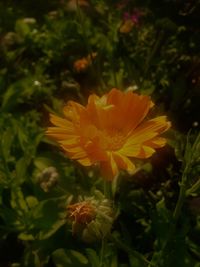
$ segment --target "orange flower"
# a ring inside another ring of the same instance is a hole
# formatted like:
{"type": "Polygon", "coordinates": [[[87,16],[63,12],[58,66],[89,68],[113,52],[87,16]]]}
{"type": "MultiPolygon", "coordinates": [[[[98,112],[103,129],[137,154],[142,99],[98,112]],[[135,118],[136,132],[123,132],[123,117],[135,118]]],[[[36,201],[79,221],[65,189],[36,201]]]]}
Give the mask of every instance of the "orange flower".
{"type": "Polygon", "coordinates": [[[83,71],[88,68],[89,64],[88,60],[86,58],[82,58],[80,59],[75,61],[73,66],[76,71],[79,72],[83,71]]]}
{"type": "Polygon", "coordinates": [[[73,65],[74,69],[78,72],[80,72],[84,71],[92,64],[92,60],[96,57],[97,53],[91,53],[93,54],[86,56],[88,57],[84,57],[75,61],[73,65]]]}
{"type": "Polygon", "coordinates": [[[134,22],[130,19],[127,20],[126,19],[120,27],[119,30],[120,33],[129,33],[132,29],[134,25],[134,22]]]}
{"type": "Polygon", "coordinates": [[[87,105],[83,106],[73,101],[69,101],[63,110],[64,114],[64,118],[51,114],[50,119],[54,127],[49,127],[46,134],[57,141],[71,159],[75,159],[81,164],[85,166],[90,166],[99,163],[102,174],[107,178],[111,180],[119,173],[119,169],[124,169],[131,173],[135,172],[135,166],[131,159],[138,158],[143,159],[148,158],[154,153],[156,148],[163,147],[166,143],[166,139],[158,136],[169,128],[171,124],[167,121],[166,116],[160,116],[150,120],[143,121],[147,115],[149,111],[154,105],[148,96],[138,95],[132,92],[122,92],[116,89],[112,89],[109,93],[99,97],[94,94],[90,95],[87,105]]]}

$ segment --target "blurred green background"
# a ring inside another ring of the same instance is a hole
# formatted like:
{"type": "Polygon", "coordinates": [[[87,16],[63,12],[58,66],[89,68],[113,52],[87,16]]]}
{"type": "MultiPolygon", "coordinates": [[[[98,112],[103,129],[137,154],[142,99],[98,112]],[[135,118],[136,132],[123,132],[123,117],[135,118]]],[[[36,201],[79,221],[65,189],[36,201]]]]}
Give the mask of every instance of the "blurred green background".
{"type": "MultiPolygon", "coordinates": [[[[34,0],[22,1],[0,0],[0,7],[0,228],[0,266],[28,266],[75,266],[100,266],[99,243],[88,246],[71,236],[70,226],[66,226],[66,206],[72,196],[91,193],[92,187],[99,187],[95,172],[83,168],[66,158],[53,143],[45,137],[44,132],[49,124],[49,112],[62,113],[62,107],[70,99],[85,104],[90,93],[102,94],[114,87],[151,96],[156,105],[155,113],[167,115],[172,124],[172,130],[169,134],[169,145],[152,158],[136,176],[134,182],[125,179],[121,184],[122,192],[115,197],[120,204],[120,215],[114,226],[114,230],[125,242],[128,248],[135,249],[150,258],[154,255],[154,262],[159,255],[159,244],[165,239],[170,220],[170,215],[179,192],[178,182],[183,168],[182,162],[189,160],[183,157],[188,131],[192,133],[189,143],[193,143],[199,130],[200,116],[199,102],[200,98],[200,1],[163,0],[158,3],[152,0],[136,1],[110,1],[98,0],[84,1],[64,0],[38,1],[34,0]],[[41,173],[50,166],[54,166],[59,177],[59,181],[49,185],[41,186],[41,173]],[[73,66],[77,60],[88,57],[92,52],[97,53],[87,68],[79,71],[73,66]],[[152,251],[157,251],[156,257],[152,251]]],[[[182,221],[172,246],[173,252],[168,260],[158,266],[200,267],[199,208],[200,202],[197,194],[189,199],[181,217],[182,221]]],[[[108,247],[105,266],[127,267],[148,266],[120,244],[115,245],[111,242],[108,247]]],[[[200,170],[199,165],[195,165],[190,174],[190,186],[196,181],[200,170]]],[[[190,150],[194,152],[196,148],[191,145],[190,150]]]]}

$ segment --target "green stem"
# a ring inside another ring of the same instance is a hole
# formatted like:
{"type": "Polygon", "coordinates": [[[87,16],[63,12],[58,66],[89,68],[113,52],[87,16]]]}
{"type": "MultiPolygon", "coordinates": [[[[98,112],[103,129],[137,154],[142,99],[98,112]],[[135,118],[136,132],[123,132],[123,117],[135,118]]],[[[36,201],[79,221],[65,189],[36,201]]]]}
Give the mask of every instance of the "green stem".
{"type": "Polygon", "coordinates": [[[146,266],[151,267],[155,267],[155,265],[153,264],[144,257],[143,255],[136,251],[130,248],[122,242],[116,237],[115,236],[111,236],[112,241],[114,241],[117,246],[121,249],[123,250],[128,254],[130,254],[136,258],[140,261],[142,261],[146,266]]]}
{"type": "Polygon", "coordinates": [[[186,192],[187,188],[186,186],[187,176],[188,166],[186,166],[184,171],[182,177],[180,184],[180,189],[178,198],[173,214],[173,221],[170,228],[168,233],[168,237],[166,240],[162,249],[162,251],[166,251],[165,250],[168,246],[170,243],[171,239],[172,239],[174,234],[176,230],[176,228],[177,222],[181,213],[182,208],[186,197],[186,192]]]}
{"type": "Polygon", "coordinates": [[[175,221],[175,223],[176,223],[180,215],[182,207],[186,197],[186,187],[185,183],[182,183],[181,181],[180,187],[180,191],[177,203],[176,204],[175,211],[174,209],[173,217],[175,221]]]}
{"type": "Polygon", "coordinates": [[[115,198],[115,195],[119,186],[120,178],[119,174],[118,176],[115,177],[111,183],[111,193],[113,198],[115,198]]]}
{"type": "Polygon", "coordinates": [[[106,245],[106,241],[104,237],[102,240],[101,246],[100,257],[100,266],[98,267],[103,267],[104,265],[104,257],[106,245]]]}
{"type": "Polygon", "coordinates": [[[186,191],[186,196],[188,196],[193,193],[197,191],[200,187],[200,177],[197,182],[190,188],[186,191]]]}
{"type": "Polygon", "coordinates": [[[114,82],[114,87],[117,88],[118,86],[117,78],[115,68],[115,62],[113,54],[112,55],[111,63],[112,65],[112,70],[114,82]]]}
{"type": "Polygon", "coordinates": [[[103,180],[103,186],[104,196],[109,199],[112,199],[112,195],[111,182],[106,180],[103,180]]]}
{"type": "Polygon", "coordinates": [[[2,147],[3,147],[2,141],[0,144],[0,153],[2,156],[3,168],[8,179],[8,183],[7,183],[8,185],[10,181],[11,183],[11,177],[12,179],[9,168],[8,167],[7,161],[4,155],[2,147]]]}
{"type": "Polygon", "coordinates": [[[67,195],[68,193],[67,189],[66,191],[65,188],[61,187],[60,185],[56,185],[57,190],[63,193],[65,194],[63,195],[67,195]]]}
{"type": "MultiPolygon", "coordinates": [[[[183,172],[181,181],[180,186],[180,190],[178,200],[176,204],[176,206],[173,215],[175,222],[176,223],[180,215],[183,204],[187,195],[187,178],[189,170],[191,167],[192,159],[191,159],[187,162],[186,160],[185,165],[185,167],[183,172]]],[[[185,153],[184,157],[186,158],[186,155],[187,151],[191,148],[187,147],[189,146],[189,137],[190,133],[188,133],[187,138],[187,142],[186,146],[185,153]]],[[[193,147],[194,149],[194,144],[193,147]]]]}
{"type": "Polygon", "coordinates": [[[178,200],[176,204],[176,205],[173,215],[174,221],[176,225],[176,223],[180,215],[182,207],[184,203],[186,196],[187,185],[186,187],[187,180],[187,176],[189,167],[189,165],[186,165],[186,166],[183,172],[181,181],[180,186],[180,190],[178,200]]]}

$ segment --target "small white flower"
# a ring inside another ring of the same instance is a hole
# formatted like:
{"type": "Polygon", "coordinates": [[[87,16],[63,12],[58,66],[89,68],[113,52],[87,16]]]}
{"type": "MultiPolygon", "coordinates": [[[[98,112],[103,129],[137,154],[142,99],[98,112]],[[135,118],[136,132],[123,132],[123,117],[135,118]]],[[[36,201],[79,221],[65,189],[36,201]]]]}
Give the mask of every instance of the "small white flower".
{"type": "Polygon", "coordinates": [[[36,80],[34,82],[35,87],[36,86],[41,86],[41,82],[40,82],[36,80]]]}

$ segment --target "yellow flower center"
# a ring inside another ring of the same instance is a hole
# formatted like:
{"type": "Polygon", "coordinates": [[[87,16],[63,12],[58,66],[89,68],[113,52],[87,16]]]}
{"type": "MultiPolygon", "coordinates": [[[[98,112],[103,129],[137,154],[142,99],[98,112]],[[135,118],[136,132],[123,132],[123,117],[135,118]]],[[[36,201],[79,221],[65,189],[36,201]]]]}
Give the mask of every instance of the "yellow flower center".
{"type": "Polygon", "coordinates": [[[123,132],[120,130],[112,129],[108,131],[106,131],[105,136],[106,142],[106,146],[108,150],[113,151],[120,149],[123,145],[125,141],[125,136],[123,132]]]}

